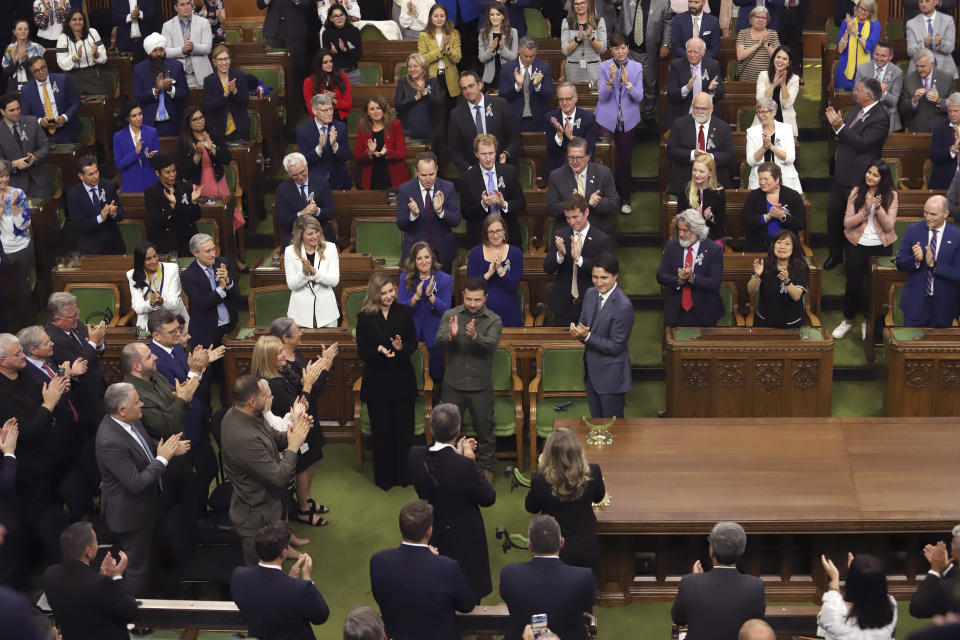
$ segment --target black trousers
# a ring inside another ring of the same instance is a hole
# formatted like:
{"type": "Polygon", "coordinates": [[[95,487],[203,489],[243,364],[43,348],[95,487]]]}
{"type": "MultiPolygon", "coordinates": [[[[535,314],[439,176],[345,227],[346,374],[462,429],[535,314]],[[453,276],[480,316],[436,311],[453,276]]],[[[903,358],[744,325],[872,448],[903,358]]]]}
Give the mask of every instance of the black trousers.
{"type": "Polygon", "coordinates": [[[848,242],[844,234],[844,219],[846,211],[846,206],[849,195],[853,187],[840,185],[835,180],[832,184],[827,207],[828,239],[829,253],[830,257],[839,260],[843,260],[843,252],[848,242]]]}
{"type": "MultiPolygon", "coordinates": [[[[854,245],[847,242],[845,254],[845,261],[846,283],[843,306],[844,318],[851,321],[859,311],[866,317],[869,298],[866,294],[866,284],[865,280],[868,273],[870,257],[887,256],[892,255],[892,246],[885,247],[881,245],[872,246],[854,245]]],[[[883,295],[882,292],[871,292],[871,295],[883,295]]]]}
{"type": "MultiPolygon", "coordinates": [[[[582,308],[582,294],[585,292],[581,292],[581,297],[575,300],[571,299],[569,306],[563,310],[553,309],[553,327],[569,327],[570,323],[578,324],[582,308]]],[[[555,286],[558,284],[563,285],[564,281],[558,281],[555,286]]]]}
{"type": "Polygon", "coordinates": [[[810,8],[810,3],[805,0],[795,7],[784,6],[781,11],[780,43],[790,48],[791,64],[792,71],[801,77],[803,76],[803,55],[802,40],[804,23],[810,8]]]}
{"type": "Polygon", "coordinates": [[[395,486],[408,486],[408,453],[414,439],[414,416],[415,396],[407,399],[383,403],[367,403],[368,413],[370,418],[374,464],[374,480],[376,485],[386,491],[395,486]]]}

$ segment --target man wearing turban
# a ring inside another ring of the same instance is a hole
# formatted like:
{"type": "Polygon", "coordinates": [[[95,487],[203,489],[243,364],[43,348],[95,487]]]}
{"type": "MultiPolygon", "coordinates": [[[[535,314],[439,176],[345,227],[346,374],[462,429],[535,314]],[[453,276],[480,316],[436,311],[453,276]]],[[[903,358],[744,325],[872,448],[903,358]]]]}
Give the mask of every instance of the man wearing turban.
{"type": "Polygon", "coordinates": [[[134,66],[133,70],[134,82],[134,97],[142,106],[144,119],[142,123],[156,128],[159,136],[179,136],[183,110],[189,97],[189,87],[182,63],[166,58],[167,39],[161,34],[154,32],[144,38],[144,49],[148,57],[134,66]]]}

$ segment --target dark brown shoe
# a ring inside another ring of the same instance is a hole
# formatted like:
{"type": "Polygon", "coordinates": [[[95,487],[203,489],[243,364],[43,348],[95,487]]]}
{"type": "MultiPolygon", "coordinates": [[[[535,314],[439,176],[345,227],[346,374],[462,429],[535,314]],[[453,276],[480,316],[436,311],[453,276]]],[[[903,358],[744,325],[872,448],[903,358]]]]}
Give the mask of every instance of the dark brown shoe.
{"type": "Polygon", "coordinates": [[[492,486],[494,483],[494,475],[493,471],[488,469],[481,470],[481,472],[485,480],[492,486]]]}

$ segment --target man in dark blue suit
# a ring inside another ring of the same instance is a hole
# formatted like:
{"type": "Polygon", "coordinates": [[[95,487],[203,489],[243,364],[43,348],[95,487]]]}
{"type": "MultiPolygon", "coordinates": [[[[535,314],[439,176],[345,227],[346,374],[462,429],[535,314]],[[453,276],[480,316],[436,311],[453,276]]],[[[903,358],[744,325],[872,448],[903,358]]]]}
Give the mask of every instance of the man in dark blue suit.
{"type": "Polygon", "coordinates": [[[924,205],[924,221],[911,224],[903,236],[896,260],[897,269],[908,273],[900,303],[900,308],[904,315],[904,325],[910,327],[950,327],[958,314],[957,283],[960,278],[960,230],[946,222],[949,212],[947,198],[937,195],[928,198],[924,205]]]}
{"type": "Polygon", "coordinates": [[[159,30],[158,18],[159,12],[157,0],[137,0],[134,7],[129,0],[112,0],[111,11],[113,22],[117,26],[116,43],[118,51],[132,54],[135,62],[139,62],[144,57],[143,46],[143,39],[149,34],[159,30]]]}
{"type": "Polygon", "coordinates": [[[930,156],[933,166],[928,185],[930,189],[948,189],[960,163],[960,118],[960,94],[955,93],[946,99],[948,121],[941,121],[934,124],[931,141],[930,156]]]}
{"type": "Polygon", "coordinates": [[[149,57],[133,67],[134,97],[142,106],[143,114],[143,123],[156,128],[159,136],[179,136],[183,111],[190,92],[182,62],[166,58],[167,39],[160,34],[155,32],[144,38],[143,48],[149,57]]]}
{"type": "Polygon", "coordinates": [[[657,280],[664,288],[665,299],[664,320],[667,327],[713,327],[724,312],[719,290],[723,274],[722,248],[708,240],[708,228],[701,214],[692,208],[676,214],[673,225],[677,237],[670,239],[665,248],[657,275],[657,280]]]}
{"type": "Polygon", "coordinates": [[[297,151],[284,156],[283,165],[290,178],[276,187],[276,214],[277,224],[282,232],[281,246],[284,247],[290,243],[293,225],[301,215],[314,216],[321,224],[325,239],[336,244],[337,240],[329,221],[335,218],[335,201],[326,178],[319,166],[311,171],[305,156],[297,151]]]}
{"type": "Polygon", "coordinates": [[[671,123],[692,112],[692,103],[695,96],[702,91],[708,93],[714,106],[724,97],[724,86],[722,80],[722,70],[718,61],[704,55],[706,48],[704,41],[699,38],[691,38],[686,45],[685,56],[672,60],[669,66],[667,78],[667,98],[669,102],[665,122],[671,123]]]}
{"type": "Polygon", "coordinates": [[[352,188],[352,182],[347,164],[352,155],[349,145],[346,125],[333,119],[333,99],[327,94],[315,94],[310,102],[314,119],[305,123],[298,128],[296,134],[298,150],[306,159],[311,171],[319,171],[322,178],[327,180],[331,189],[348,190],[352,188]]]}
{"type": "Polygon", "coordinates": [[[676,14],[673,20],[671,28],[671,52],[674,58],[683,58],[686,54],[686,42],[693,37],[698,37],[706,43],[706,56],[716,60],[719,56],[722,35],[718,17],[703,11],[706,0],[688,0],[688,11],[676,14]],[[694,32],[694,23],[696,23],[696,36],[694,32]]]}
{"type": "Polygon", "coordinates": [[[288,522],[276,521],[262,526],[255,534],[255,549],[260,561],[257,567],[235,567],[231,579],[231,593],[251,636],[281,640],[311,640],[315,638],[311,624],[322,625],[329,618],[329,608],[322,595],[317,589],[311,578],[312,558],[303,552],[286,575],[281,568],[289,546],[292,530],[288,522]]]}
{"type": "Polygon", "coordinates": [[[539,515],[532,520],[528,529],[528,548],[533,556],[532,561],[507,565],[501,569],[500,594],[509,609],[510,621],[505,640],[520,640],[524,628],[535,614],[546,614],[549,629],[565,640],[585,640],[588,636],[582,613],[591,612],[596,599],[595,581],[590,568],[570,566],[561,561],[558,554],[563,544],[560,527],[552,515],[539,515]]]}
{"type": "Polygon", "coordinates": [[[402,246],[401,259],[405,260],[414,244],[420,241],[426,241],[436,254],[445,271],[449,273],[457,254],[453,231],[460,223],[461,219],[455,187],[453,183],[437,177],[438,170],[436,154],[424,151],[417,156],[417,177],[399,186],[397,201],[397,226],[405,233],[402,246]]]}
{"type": "Polygon", "coordinates": [[[70,222],[77,238],[77,248],[83,255],[122,254],[126,253],[125,243],[116,222],[123,218],[123,210],[117,195],[117,187],[113,181],[101,178],[96,158],[87,154],[78,160],[78,176],[81,180],[67,193],[67,210],[70,222]]]}
{"type": "Polygon", "coordinates": [[[501,70],[499,89],[499,94],[520,117],[520,131],[539,131],[554,93],[552,71],[549,63],[536,59],[537,43],[533,37],[525,36],[520,38],[518,45],[518,58],[504,65],[501,70]]]}
{"type": "Polygon", "coordinates": [[[433,507],[423,499],[405,504],[400,513],[399,525],[403,540],[399,547],[378,552],[370,560],[371,591],[380,608],[388,636],[393,640],[457,640],[461,638],[456,619],[455,611],[465,613],[471,611],[477,603],[457,561],[439,554],[436,549],[427,545],[433,531],[433,507]]]}
{"type": "Polygon", "coordinates": [[[632,387],[631,365],[627,346],[634,321],[633,306],[627,295],[617,285],[619,270],[618,262],[612,253],[604,252],[593,262],[592,273],[593,287],[585,292],[579,323],[570,325],[570,333],[584,343],[584,377],[587,397],[592,417],[624,417],[625,395],[632,387]]]}
{"type": "Polygon", "coordinates": [[[223,337],[233,329],[237,320],[237,306],[241,296],[236,279],[230,272],[224,259],[216,255],[216,247],[211,236],[204,234],[195,234],[190,241],[190,249],[195,259],[181,275],[182,286],[190,301],[190,328],[194,344],[205,347],[215,348],[219,346],[223,337]]]}
{"type": "Polygon", "coordinates": [[[567,143],[575,137],[584,138],[587,142],[587,155],[593,155],[597,137],[597,125],[594,115],[591,111],[576,107],[578,98],[575,84],[564,82],[555,87],[559,108],[546,113],[544,126],[548,159],[547,163],[546,176],[566,163],[567,159],[566,155],[567,143]]]}
{"type": "Polygon", "coordinates": [[[22,87],[21,105],[23,114],[36,117],[41,127],[45,129],[51,142],[57,144],[72,144],[78,141],[82,127],[77,115],[81,102],[80,97],[65,74],[49,73],[47,63],[43,57],[37,56],[27,60],[27,67],[34,79],[22,87]],[[48,101],[50,109],[48,113],[47,106],[48,101]]]}

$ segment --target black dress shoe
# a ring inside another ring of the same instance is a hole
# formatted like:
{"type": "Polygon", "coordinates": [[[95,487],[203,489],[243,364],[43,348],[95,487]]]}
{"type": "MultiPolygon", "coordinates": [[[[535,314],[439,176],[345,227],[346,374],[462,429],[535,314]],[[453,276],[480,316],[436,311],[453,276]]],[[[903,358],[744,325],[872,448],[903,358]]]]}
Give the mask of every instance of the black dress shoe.
{"type": "Polygon", "coordinates": [[[823,265],[823,270],[832,270],[837,266],[842,263],[842,258],[837,258],[832,256],[827,259],[823,265]]]}

